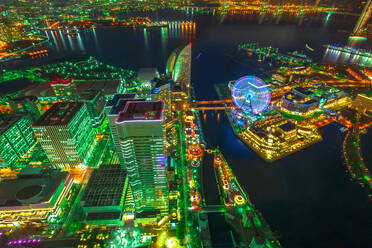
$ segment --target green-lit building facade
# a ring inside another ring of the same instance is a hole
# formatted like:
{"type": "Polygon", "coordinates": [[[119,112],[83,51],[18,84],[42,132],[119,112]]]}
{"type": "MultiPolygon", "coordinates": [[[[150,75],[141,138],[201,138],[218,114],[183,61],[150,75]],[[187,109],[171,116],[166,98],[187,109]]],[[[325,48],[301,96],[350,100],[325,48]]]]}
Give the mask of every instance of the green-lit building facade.
{"type": "Polygon", "coordinates": [[[155,210],[165,213],[167,209],[168,190],[166,180],[166,160],[164,144],[165,133],[162,114],[163,110],[163,101],[128,101],[123,111],[120,112],[115,122],[116,128],[118,132],[119,142],[119,148],[124,156],[124,163],[127,169],[128,176],[135,204],[136,212],[151,211],[155,210]]]}
{"type": "Polygon", "coordinates": [[[77,102],[63,102],[61,103],[56,103],[35,122],[32,126],[36,136],[53,167],[64,169],[69,169],[84,165],[88,165],[88,159],[96,142],[94,130],[91,124],[89,114],[85,103],[77,102]]]}
{"type": "Polygon", "coordinates": [[[0,168],[14,168],[14,162],[21,158],[24,154],[28,152],[31,147],[35,144],[36,140],[35,140],[33,131],[30,126],[31,124],[28,118],[20,116],[4,116],[0,118],[0,168]]]}
{"type": "Polygon", "coordinates": [[[93,171],[83,195],[80,201],[84,214],[84,223],[91,225],[122,225],[123,223],[122,219],[125,212],[124,208],[127,195],[129,191],[129,184],[125,168],[117,164],[103,164],[98,168],[93,171]]]}
{"type": "Polygon", "coordinates": [[[90,116],[91,122],[93,126],[93,127],[97,127],[103,123],[105,115],[104,114],[104,107],[106,103],[106,101],[105,97],[101,91],[97,90],[89,90],[91,91],[86,91],[81,94],[80,97],[80,101],[84,101],[86,103],[88,112],[90,116]]]}
{"type": "Polygon", "coordinates": [[[10,106],[15,114],[16,113],[17,113],[25,115],[33,122],[37,120],[40,116],[40,112],[38,108],[38,100],[36,96],[22,96],[11,99],[9,102],[10,106]]]}

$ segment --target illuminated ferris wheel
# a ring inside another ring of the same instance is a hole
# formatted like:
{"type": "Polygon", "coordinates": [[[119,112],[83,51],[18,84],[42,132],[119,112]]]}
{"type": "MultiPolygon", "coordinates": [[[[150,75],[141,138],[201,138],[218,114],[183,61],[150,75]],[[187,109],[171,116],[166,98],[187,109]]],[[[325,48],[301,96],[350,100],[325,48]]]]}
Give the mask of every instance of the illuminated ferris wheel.
{"type": "Polygon", "coordinates": [[[232,97],[235,105],[245,113],[249,113],[258,114],[266,109],[270,103],[271,97],[270,89],[269,88],[264,81],[257,77],[253,76],[247,76],[239,78],[233,85],[232,88],[232,97]]]}

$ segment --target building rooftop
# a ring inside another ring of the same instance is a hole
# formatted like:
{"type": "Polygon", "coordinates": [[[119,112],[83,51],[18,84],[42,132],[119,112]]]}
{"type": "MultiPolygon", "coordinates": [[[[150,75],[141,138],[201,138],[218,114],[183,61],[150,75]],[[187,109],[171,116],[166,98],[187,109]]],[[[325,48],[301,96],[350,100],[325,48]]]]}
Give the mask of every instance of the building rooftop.
{"type": "Polygon", "coordinates": [[[137,120],[161,120],[162,118],[162,114],[164,105],[162,101],[128,101],[123,111],[121,111],[117,119],[116,118],[116,122],[130,121],[137,120]]]}
{"type": "Polygon", "coordinates": [[[120,219],[121,215],[121,211],[109,211],[105,212],[94,212],[88,213],[87,217],[86,218],[87,221],[94,221],[101,220],[99,221],[108,220],[115,220],[120,219]]]}
{"type": "Polygon", "coordinates": [[[310,96],[314,93],[307,88],[303,87],[298,87],[293,89],[290,91],[294,94],[302,96],[300,97],[305,97],[310,96]]]}
{"type": "MultiPolygon", "coordinates": [[[[83,92],[95,90],[101,91],[105,95],[110,95],[115,94],[118,90],[120,86],[120,80],[105,80],[103,81],[76,81],[74,82],[76,86],[79,95],[81,95],[83,92]]],[[[20,96],[35,96],[48,97],[55,96],[54,92],[52,88],[49,83],[39,83],[37,84],[33,84],[29,86],[23,90],[20,96]]]]}
{"type": "Polygon", "coordinates": [[[50,86],[61,85],[69,85],[72,81],[73,83],[73,78],[69,78],[65,79],[61,78],[57,78],[57,79],[51,82],[50,85],[50,86]]]}
{"type": "Polygon", "coordinates": [[[159,90],[167,89],[165,88],[170,88],[171,90],[172,86],[172,82],[168,80],[155,80],[156,83],[154,89],[152,90],[152,94],[156,94],[160,91],[159,90]]]}
{"type": "Polygon", "coordinates": [[[158,209],[146,209],[140,212],[136,212],[135,214],[135,218],[147,218],[156,217],[160,214],[160,210],[158,209]]]}
{"type": "Polygon", "coordinates": [[[21,116],[15,115],[0,115],[0,136],[4,133],[20,119],[21,119],[21,116]]]}
{"type": "Polygon", "coordinates": [[[47,172],[36,175],[36,173],[31,177],[20,177],[16,179],[10,179],[4,180],[0,182],[0,211],[4,210],[27,209],[31,207],[35,208],[42,207],[49,207],[49,201],[52,197],[57,191],[61,183],[65,183],[67,178],[69,176],[67,172],[61,172],[57,170],[52,170],[47,172]]]}
{"type": "Polygon", "coordinates": [[[41,116],[32,126],[56,126],[67,125],[84,104],[85,103],[79,102],[59,102],[61,103],[56,103],[41,116]]]}
{"type": "Polygon", "coordinates": [[[25,167],[27,168],[22,168],[18,174],[17,173],[17,178],[29,178],[40,177],[42,174],[42,168],[35,168],[25,167]]]}
{"type": "Polygon", "coordinates": [[[17,102],[15,103],[22,102],[28,100],[28,101],[35,102],[37,101],[37,97],[35,96],[29,95],[31,96],[21,96],[13,98],[12,101],[17,102]]]}
{"type": "Polygon", "coordinates": [[[293,123],[289,121],[287,121],[287,122],[279,126],[278,127],[285,132],[288,132],[293,130],[296,129],[296,125],[293,123]]]}
{"type": "Polygon", "coordinates": [[[78,92],[79,95],[86,91],[92,91],[96,90],[97,91],[101,91],[105,95],[112,95],[117,93],[121,83],[120,80],[105,80],[103,81],[81,81],[75,82],[78,92]]]}
{"type": "Polygon", "coordinates": [[[120,206],[121,201],[123,196],[126,178],[126,173],[125,169],[121,166],[117,164],[103,164],[97,169],[93,171],[86,188],[82,198],[81,203],[83,207],[93,207],[116,206],[120,206]]]}
{"type": "Polygon", "coordinates": [[[106,107],[112,107],[109,114],[112,115],[116,115],[125,108],[126,103],[130,100],[134,101],[135,95],[136,94],[115,94],[113,98],[106,103],[106,107]]]}
{"type": "Polygon", "coordinates": [[[89,91],[85,91],[80,94],[80,99],[84,101],[94,102],[99,97],[101,93],[101,91],[97,90],[87,90],[89,91]]]}
{"type": "Polygon", "coordinates": [[[171,85],[172,87],[172,91],[177,92],[182,91],[182,87],[180,83],[178,82],[176,82],[171,85]]]}
{"type": "Polygon", "coordinates": [[[141,82],[148,82],[152,81],[155,77],[159,77],[159,73],[157,69],[155,68],[140,68],[138,72],[138,81],[141,82]]]}
{"type": "Polygon", "coordinates": [[[44,97],[55,96],[54,92],[52,88],[49,83],[39,83],[35,84],[32,84],[23,90],[20,96],[35,96],[40,97],[38,96],[44,97]]]}

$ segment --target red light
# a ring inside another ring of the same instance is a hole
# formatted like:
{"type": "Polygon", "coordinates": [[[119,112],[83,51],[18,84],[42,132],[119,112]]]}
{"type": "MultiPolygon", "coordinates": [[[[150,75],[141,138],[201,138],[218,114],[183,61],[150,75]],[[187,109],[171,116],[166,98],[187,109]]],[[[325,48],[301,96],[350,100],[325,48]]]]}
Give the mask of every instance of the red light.
{"type": "Polygon", "coordinates": [[[192,42],[189,42],[188,45],[192,45],[192,42]]]}

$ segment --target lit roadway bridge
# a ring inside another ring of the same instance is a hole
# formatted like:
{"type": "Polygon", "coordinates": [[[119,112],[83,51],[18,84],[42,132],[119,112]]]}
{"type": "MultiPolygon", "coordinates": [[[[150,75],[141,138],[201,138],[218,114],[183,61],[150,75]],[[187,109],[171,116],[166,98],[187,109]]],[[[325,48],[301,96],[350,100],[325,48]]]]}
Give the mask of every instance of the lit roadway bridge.
{"type": "Polygon", "coordinates": [[[221,110],[230,109],[234,107],[232,104],[233,103],[232,99],[225,99],[227,100],[222,100],[204,101],[199,101],[191,103],[191,107],[195,109],[197,109],[201,111],[210,110],[221,110]]]}

